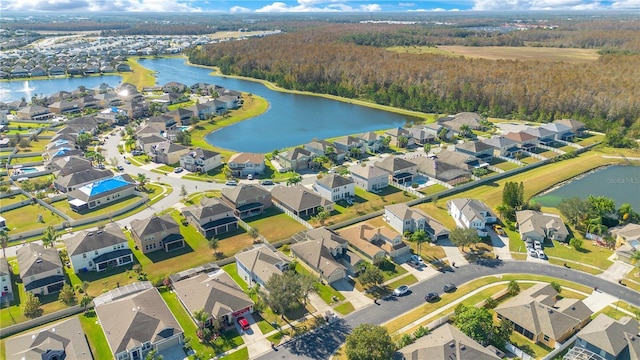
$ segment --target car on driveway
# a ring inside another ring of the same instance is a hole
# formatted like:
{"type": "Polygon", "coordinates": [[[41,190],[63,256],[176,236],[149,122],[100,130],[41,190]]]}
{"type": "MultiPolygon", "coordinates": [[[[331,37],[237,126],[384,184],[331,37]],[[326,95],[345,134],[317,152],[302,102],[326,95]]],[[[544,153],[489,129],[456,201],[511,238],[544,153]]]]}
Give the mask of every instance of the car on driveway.
{"type": "Polygon", "coordinates": [[[248,330],[250,327],[248,320],[244,317],[240,316],[242,317],[238,317],[237,320],[238,325],[243,329],[241,330],[248,330]]]}
{"type": "Polygon", "coordinates": [[[493,230],[497,233],[495,234],[501,235],[505,235],[505,232],[503,228],[499,225],[495,224],[494,226],[493,224],[493,230]]]}
{"type": "Polygon", "coordinates": [[[422,264],[423,260],[420,256],[414,254],[414,255],[411,256],[411,260],[415,261],[422,264]]]}
{"type": "Polygon", "coordinates": [[[532,257],[537,258],[538,256],[536,250],[535,250],[532,248],[528,248],[528,255],[532,257]]]}
{"type": "Polygon", "coordinates": [[[440,296],[437,293],[433,292],[425,295],[425,300],[428,302],[436,302],[440,300],[440,296]]]}
{"type": "Polygon", "coordinates": [[[122,165],[118,165],[117,168],[119,171],[124,171],[125,170],[123,166],[122,165]]]}
{"type": "Polygon", "coordinates": [[[406,262],[408,263],[407,264],[412,267],[418,269],[421,267],[421,264],[418,262],[414,260],[410,260],[406,262]]]}
{"type": "Polygon", "coordinates": [[[259,184],[264,185],[274,185],[274,182],[271,180],[264,180],[259,184]]]}
{"type": "Polygon", "coordinates": [[[394,296],[400,296],[404,295],[409,291],[409,287],[406,285],[402,285],[394,290],[393,293],[394,296]]]}
{"type": "Polygon", "coordinates": [[[537,257],[541,259],[546,259],[546,256],[543,250],[539,249],[537,250],[535,250],[537,257]]]}
{"type": "Polygon", "coordinates": [[[451,283],[448,283],[443,286],[443,291],[449,293],[447,292],[452,292],[456,291],[457,288],[455,284],[451,283]]]}
{"type": "Polygon", "coordinates": [[[181,173],[184,169],[181,167],[177,167],[172,171],[175,173],[181,173]]]}
{"type": "Polygon", "coordinates": [[[237,182],[234,180],[230,180],[226,182],[225,185],[230,186],[237,186],[237,182]]]}

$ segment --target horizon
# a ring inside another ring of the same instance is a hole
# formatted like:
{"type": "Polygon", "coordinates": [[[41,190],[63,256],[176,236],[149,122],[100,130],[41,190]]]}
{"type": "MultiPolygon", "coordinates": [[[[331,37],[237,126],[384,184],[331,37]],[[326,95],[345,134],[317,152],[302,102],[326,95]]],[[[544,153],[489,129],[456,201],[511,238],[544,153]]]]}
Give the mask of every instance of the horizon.
{"type": "Polygon", "coordinates": [[[543,12],[568,11],[585,12],[601,12],[637,10],[640,16],[640,2],[636,0],[609,0],[605,1],[589,0],[455,0],[451,1],[431,0],[404,1],[370,0],[210,0],[117,0],[113,1],[101,0],[25,0],[6,3],[0,7],[4,17],[13,12],[20,12],[24,16],[26,11],[38,14],[58,14],[63,13],[71,15],[81,11],[84,15],[103,13],[122,13],[167,13],[184,12],[240,14],[329,13],[402,13],[407,14],[425,12],[543,12]]]}

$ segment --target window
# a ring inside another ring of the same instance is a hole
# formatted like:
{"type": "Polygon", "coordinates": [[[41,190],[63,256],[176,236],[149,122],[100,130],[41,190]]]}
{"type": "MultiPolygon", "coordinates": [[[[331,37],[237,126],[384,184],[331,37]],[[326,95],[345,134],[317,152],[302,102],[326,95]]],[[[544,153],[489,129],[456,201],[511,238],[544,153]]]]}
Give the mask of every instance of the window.
{"type": "Polygon", "coordinates": [[[544,339],[545,342],[548,342],[550,338],[549,337],[548,335],[544,335],[543,339],[544,339]]]}
{"type": "Polygon", "coordinates": [[[86,258],[87,256],[85,252],[83,255],[83,258],[86,258]]]}

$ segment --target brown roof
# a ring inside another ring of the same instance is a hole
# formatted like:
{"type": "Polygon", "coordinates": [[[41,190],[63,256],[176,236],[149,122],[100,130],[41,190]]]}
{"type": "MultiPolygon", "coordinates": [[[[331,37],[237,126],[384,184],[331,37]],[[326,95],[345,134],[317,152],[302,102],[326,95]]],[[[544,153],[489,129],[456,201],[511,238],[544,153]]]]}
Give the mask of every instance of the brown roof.
{"type": "Polygon", "coordinates": [[[318,207],[325,207],[333,202],[322,197],[316,193],[312,192],[302,185],[298,184],[295,186],[283,186],[279,185],[272,189],[271,194],[274,200],[288,207],[297,211],[303,211],[309,209],[314,209],[318,207]]]}
{"type": "Polygon", "coordinates": [[[538,138],[537,137],[533,135],[523,131],[519,132],[510,132],[504,135],[504,137],[517,142],[520,143],[524,143],[536,140],[538,138]]]}
{"type": "Polygon", "coordinates": [[[384,250],[371,242],[383,228],[374,228],[367,224],[362,224],[342,230],[338,234],[348,241],[350,245],[357,249],[371,258],[381,255],[384,255],[384,250]]]}
{"type": "Polygon", "coordinates": [[[275,252],[265,245],[261,245],[236,254],[235,258],[237,262],[241,263],[254,274],[265,283],[270,279],[273,274],[277,274],[281,275],[282,271],[274,265],[285,262],[286,263],[290,262],[289,259],[279,253],[275,252]]]}
{"type": "Polygon", "coordinates": [[[241,152],[243,153],[238,153],[231,156],[228,163],[236,163],[240,164],[249,163],[257,164],[264,163],[265,159],[265,155],[257,153],[241,152]]]}

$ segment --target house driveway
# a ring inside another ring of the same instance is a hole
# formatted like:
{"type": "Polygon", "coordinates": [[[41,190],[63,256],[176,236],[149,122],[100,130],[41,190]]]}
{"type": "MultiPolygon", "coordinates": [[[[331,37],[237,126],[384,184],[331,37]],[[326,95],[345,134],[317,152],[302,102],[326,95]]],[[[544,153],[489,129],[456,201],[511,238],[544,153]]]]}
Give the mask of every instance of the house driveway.
{"type": "Polygon", "coordinates": [[[237,322],[233,323],[238,333],[240,333],[245,344],[248,350],[249,358],[254,358],[271,350],[271,344],[265,337],[260,330],[253,317],[251,313],[246,313],[242,315],[250,323],[250,329],[245,331],[241,329],[237,322]]]}
{"type": "Polygon", "coordinates": [[[345,279],[341,279],[332,283],[332,286],[342,294],[345,296],[346,300],[350,302],[354,306],[355,310],[357,310],[371,304],[373,301],[362,293],[357,290],[354,286],[345,279]]]}
{"type": "Polygon", "coordinates": [[[621,261],[615,261],[608,269],[601,274],[597,275],[599,277],[612,282],[616,282],[616,283],[620,280],[625,278],[627,274],[633,270],[634,266],[630,264],[625,263],[621,261]]]}
{"type": "Polygon", "coordinates": [[[452,266],[455,262],[455,266],[459,266],[469,264],[468,260],[464,256],[462,252],[460,251],[458,247],[451,243],[452,242],[448,239],[444,240],[439,240],[437,244],[441,245],[446,254],[446,258],[452,266]]]}
{"type": "Polygon", "coordinates": [[[492,229],[488,229],[488,233],[491,239],[493,250],[496,256],[497,256],[501,259],[506,260],[511,260],[512,258],[509,248],[508,244],[509,242],[509,238],[505,236],[500,236],[492,229]]]}
{"type": "Polygon", "coordinates": [[[163,359],[164,360],[181,360],[188,359],[188,357],[185,353],[182,347],[182,345],[176,345],[158,352],[159,355],[162,355],[163,359]]]}
{"type": "Polygon", "coordinates": [[[610,305],[615,303],[619,299],[614,296],[600,291],[593,291],[592,294],[583,300],[584,304],[592,311],[595,313],[600,311],[610,305]]]}

